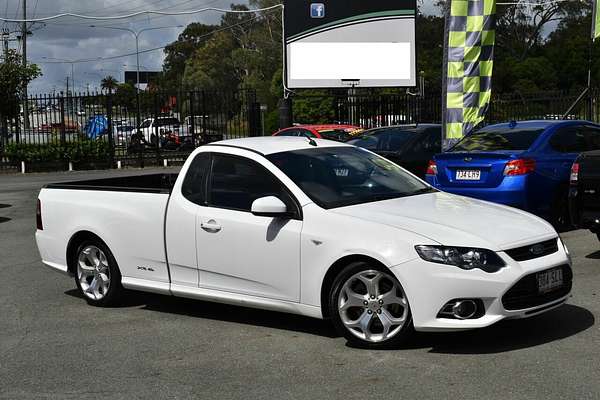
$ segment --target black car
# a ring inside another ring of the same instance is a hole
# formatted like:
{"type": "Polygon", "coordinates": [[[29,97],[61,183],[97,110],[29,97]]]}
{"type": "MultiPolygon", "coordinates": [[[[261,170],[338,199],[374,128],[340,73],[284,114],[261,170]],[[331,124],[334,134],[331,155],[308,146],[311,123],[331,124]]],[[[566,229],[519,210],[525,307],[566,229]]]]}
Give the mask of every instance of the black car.
{"type": "Polygon", "coordinates": [[[370,150],[396,163],[420,177],[424,177],[430,161],[434,155],[441,152],[441,125],[437,124],[419,124],[417,125],[403,125],[375,128],[365,131],[360,137],[348,141],[348,143],[357,146],[370,150]]]}
{"type": "Polygon", "coordinates": [[[598,235],[600,241],[600,151],[584,152],[579,156],[573,165],[571,175],[571,182],[569,194],[569,205],[572,222],[577,227],[589,229],[598,235]]]}

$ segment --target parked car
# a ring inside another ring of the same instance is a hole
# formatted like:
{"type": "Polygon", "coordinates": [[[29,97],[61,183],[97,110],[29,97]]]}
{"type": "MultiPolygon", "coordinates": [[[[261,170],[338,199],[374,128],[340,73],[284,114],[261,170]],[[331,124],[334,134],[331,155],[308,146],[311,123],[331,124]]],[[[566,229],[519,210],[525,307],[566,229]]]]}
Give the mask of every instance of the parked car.
{"type": "Polygon", "coordinates": [[[572,164],[581,152],[600,149],[600,126],[586,121],[543,121],[512,122],[487,126],[465,137],[446,153],[436,155],[430,163],[426,177],[427,181],[435,187],[448,192],[482,199],[523,209],[544,217],[551,221],[559,228],[569,227],[568,202],[569,178],[572,164]]]}
{"type": "Polygon", "coordinates": [[[114,141],[115,144],[123,146],[127,145],[130,141],[132,135],[136,129],[134,125],[130,125],[121,123],[117,125],[113,125],[113,129],[114,141]]]}
{"type": "Polygon", "coordinates": [[[175,141],[179,142],[178,138],[182,130],[180,121],[176,118],[172,116],[161,116],[157,118],[148,118],[142,121],[138,130],[137,130],[143,137],[146,142],[156,145],[158,139],[159,146],[163,146],[162,142],[160,138],[168,137],[171,139],[167,143],[175,141]]]}
{"type": "Polygon", "coordinates": [[[357,138],[349,140],[348,143],[357,146],[370,150],[392,161],[410,171],[419,177],[424,178],[430,161],[434,155],[441,152],[441,125],[437,124],[420,124],[416,125],[400,125],[370,129],[365,131],[357,138]]]}
{"type": "Polygon", "coordinates": [[[347,141],[362,132],[362,128],[351,125],[328,124],[322,125],[298,125],[282,129],[274,133],[273,136],[302,136],[314,138],[319,138],[333,140],[343,142],[347,141]]]}
{"type": "Polygon", "coordinates": [[[226,131],[226,123],[220,120],[218,116],[204,115],[197,115],[193,116],[186,116],[184,120],[184,130],[182,136],[185,136],[185,144],[192,149],[194,148],[194,144],[196,145],[209,143],[221,140],[224,138],[223,132],[226,131]],[[194,143],[192,143],[192,131],[194,136],[194,143]]]}
{"type": "Polygon", "coordinates": [[[572,166],[571,174],[570,201],[570,212],[573,224],[578,227],[589,229],[597,235],[600,241],[600,151],[594,151],[581,154],[572,166]]]}
{"type": "Polygon", "coordinates": [[[91,305],[103,306],[115,303],[124,288],[240,305],[330,319],[341,334],[354,343],[374,348],[399,344],[414,330],[460,330],[485,327],[504,319],[533,316],[562,305],[571,292],[572,273],[568,251],[550,224],[529,213],[438,191],[386,159],[355,146],[320,139],[259,137],[223,141],[199,147],[190,155],[178,175],[147,175],[51,184],[42,189],[38,199],[36,240],[44,265],[75,277],[75,282],[81,294],[91,305]]]}

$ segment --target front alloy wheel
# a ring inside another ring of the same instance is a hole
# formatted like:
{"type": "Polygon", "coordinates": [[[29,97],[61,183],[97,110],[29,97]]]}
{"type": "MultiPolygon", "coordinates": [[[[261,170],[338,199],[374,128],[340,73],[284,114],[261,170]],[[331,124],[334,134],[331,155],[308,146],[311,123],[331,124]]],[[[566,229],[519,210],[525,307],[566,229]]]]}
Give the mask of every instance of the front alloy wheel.
{"type": "Polygon", "coordinates": [[[335,310],[330,310],[335,325],[349,341],[362,346],[373,348],[386,347],[403,341],[412,329],[412,321],[408,301],[403,289],[397,279],[389,273],[382,270],[370,268],[363,262],[350,265],[338,276],[330,301],[335,305],[335,310]]]}

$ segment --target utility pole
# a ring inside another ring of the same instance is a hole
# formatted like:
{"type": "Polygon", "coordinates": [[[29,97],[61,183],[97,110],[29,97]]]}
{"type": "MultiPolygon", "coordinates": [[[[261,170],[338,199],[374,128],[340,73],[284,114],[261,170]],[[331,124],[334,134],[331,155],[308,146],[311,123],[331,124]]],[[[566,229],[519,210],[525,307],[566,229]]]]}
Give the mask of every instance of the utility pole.
{"type": "MultiPolygon", "coordinates": [[[[26,0],[22,0],[22,4],[23,20],[21,27],[22,43],[22,63],[24,68],[28,67],[27,66],[27,15],[26,0]]],[[[27,84],[25,84],[22,91],[23,97],[23,113],[24,129],[28,131],[29,127],[28,98],[27,84]]]]}

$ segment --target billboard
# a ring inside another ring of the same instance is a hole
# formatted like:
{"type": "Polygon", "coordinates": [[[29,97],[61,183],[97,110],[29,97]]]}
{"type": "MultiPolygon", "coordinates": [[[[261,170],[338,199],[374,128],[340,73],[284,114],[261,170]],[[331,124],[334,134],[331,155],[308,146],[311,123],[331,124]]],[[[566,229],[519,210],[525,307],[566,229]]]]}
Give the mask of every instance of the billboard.
{"type": "MultiPolygon", "coordinates": [[[[139,77],[140,85],[152,83],[156,81],[160,73],[159,71],[139,71],[139,77]]],[[[132,71],[128,70],[124,72],[124,81],[131,84],[135,86],[137,82],[137,71],[132,71]]]]}
{"type": "Polygon", "coordinates": [[[415,32],[416,0],[285,0],[284,5],[285,75],[287,88],[326,88],[352,86],[365,87],[407,87],[416,85],[415,32]]]}

